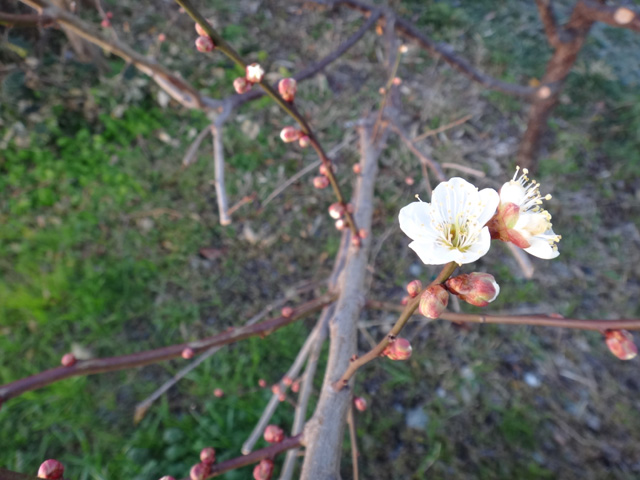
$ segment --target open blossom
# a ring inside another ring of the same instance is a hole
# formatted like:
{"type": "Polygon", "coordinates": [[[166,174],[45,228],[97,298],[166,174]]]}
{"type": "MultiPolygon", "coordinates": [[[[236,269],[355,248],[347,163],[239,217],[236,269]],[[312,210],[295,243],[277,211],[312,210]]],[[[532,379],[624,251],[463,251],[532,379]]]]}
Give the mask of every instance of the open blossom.
{"type": "Polygon", "coordinates": [[[540,184],[528,178],[528,169],[522,169],[522,173],[518,178],[519,166],[512,180],[504,184],[500,191],[500,203],[497,214],[491,221],[489,225],[492,237],[507,242],[511,242],[523,249],[530,254],[543,259],[553,259],[559,255],[556,244],[562,237],[553,232],[550,214],[540,206],[543,199],[549,200],[551,196],[542,197],[539,190],[540,184]]]}
{"type": "Polygon", "coordinates": [[[485,225],[494,215],[499,202],[499,195],[494,189],[484,189],[480,191],[473,185],[461,178],[456,177],[438,185],[433,192],[431,203],[415,202],[401,209],[399,215],[400,227],[413,241],[409,245],[425,264],[441,265],[454,261],[460,265],[473,262],[487,253],[490,247],[491,237],[489,230],[485,225]]]}
{"type": "Polygon", "coordinates": [[[263,68],[257,63],[253,63],[246,67],[246,81],[253,83],[257,83],[261,82],[263,78],[265,73],[263,68]]]}

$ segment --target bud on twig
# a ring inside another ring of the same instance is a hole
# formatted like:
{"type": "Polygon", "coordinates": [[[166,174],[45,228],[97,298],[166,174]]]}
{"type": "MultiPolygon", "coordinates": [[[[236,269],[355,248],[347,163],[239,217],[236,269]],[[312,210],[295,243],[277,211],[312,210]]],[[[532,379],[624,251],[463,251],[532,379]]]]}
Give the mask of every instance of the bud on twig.
{"type": "Polygon", "coordinates": [[[253,472],[253,476],[254,480],[270,480],[274,469],[274,464],[273,460],[269,459],[262,459],[254,468],[253,472]]]}
{"type": "Polygon", "coordinates": [[[345,208],[343,204],[339,202],[338,202],[331,204],[328,210],[329,214],[332,218],[337,220],[342,218],[345,212],[345,208]]]}
{"type": "Polygon", "coordinates": [[[362,412],[366,411],[367,407],[367,403],[365,399],[362,397],[355,397],[353,401],[354,401],[354,405],[355,407],[358,411],[362,412]]]}
{"type": "Polygon", "coordinates": [[[64,466],[58,461],[54,459],[48,459],[40,465],[37,476],[38,478],[56,480],[61,479],[63,475],[64,471],[64,466]]]}
{"type": "Polygon", "coordinates": [[[449,295],[445,288],[440,285],[433,285],[425,290],[421,296],[419,304],[419,310],[422,315],[428,318],[435,319],[440,317],[448,305],[449,295]]]}
{"type": "Polygon", "coordinates": [[[181,356],[185,359],[191,359],[194,355],[194,351],[192,348],[188,347],[182,351],[181,356]]]}
{"type": "Polygon", "coordinates": [[[619,7],[614,13],[614,21],[620,25],[625,25],[631,22],[635,17],[635,13],[631,10],[625,7],[619,7]]]}
{"type": "Polygon", "coordinates": [[[299,146],[302,148],[306,148],[311,144],[309,136],[305,135],[302,135],[299,140],[299,146]]]}
{"type": "Polygon", "coordinates": [[[297,91],[297,81],[293,78],[285,78],[280,80],[278,87],[279,92],[283,99],[289,102],[293,102],[297,91]]]}
{"type": "Polygon", "coordinates": [[[196,49],[201,52],[206,53],[204,52],[209,52],[213,50],[215,46],[213,41],[210,37],[206,36],[199,36],[195,41],[196,49]]]}
{"type": "Polygon", "coordinates": [[[193,465],[190,471],[190,480],[204,480],[208,475],[210,471],[210,465],[203,463],[200,463],[193,465]]]}
{"type": "Polygon", "coordinates": [[[275,425],[268,425],[264,432],[264,439],[269,443],[281,443],[284,439],[284,432],[279,426],[275,425]]]}
{"type": "Polygon", "coordinates": [[[290,318],[293,314],[294,312],[293,308],[289,306],[284,306],[281,311],[281,315],[286,318],[290,318]]]}
{"type": "Polygon", "coordinates": [[[408,283],[406,289],[410,297],[415,297],[421,292],[422,288],[422,284],[420,280],[416,279],[408,283]]]}
{"type": "Polygon", "coordinates": [[[326,188],[329,184],[330,183],[329,179],[325,176],[318,176],[314,177],[313,182],[314,187],[318,189],[322,189],[326,188]]]}
{"type": "Polygon", "coordinates": [[[258,384],[261,388],[265,388],[267,384],[266,380],[262,379],[259,379],[258,384]]]}
{"type": "Polygon", "coordinates": [[[71,353],[67,353],[62,356],[61,360],[61,364],[66,367],[70,367],[74,365],[75,364],[77,360],[75,356],[71,353]]]}
{"type": "Polygon", "coordinates": [[[500,292],[500,288],[493,276],[487,273],[475,272],[474,273],[461,275],[451,278],[444,283],[450,292],[458,296],[463,300],[473,305],[481,307],[485,306],[495,300],[500,292]]]}
{"type": "Polygon", "coordinates": [[[214,448],[210,447],[206,447],[201,450],[200,455],[200,459],[202,463],[210,465],[214,463],[215,463],[216,457],[216,453],[214,448]]]}
{"type": "Polygon", "coordinates": [[[233,86],[237,94],[243,94],[247,92],[251,89],[252,85],[250,82],[248,82],[246,78],[242,77],[239,77],[233,80],[233,86]]]}
{"type": "Polygon", "coordinates": [[[630,360],[636,357],[638,352],[637,348],[633,340],[632,334],[626,330],[607,330],[605,333],[605,340],[608,347],[612,354],[622,360],[630,360]]]}
{"type": "Polygon", "coordinates": [[[246,67],[246,80],[252,83],[257,83],[261,82],[263,78],[265,73],[263,68],[257,63],[253,63],[246,67]]]}
{"type": "Polygon", "coordinates": [[[300,381],[298,380],[296,380],[292,383],[291,388],[292,392],[297,393],[299,392],[300,386],[300,381]]]}
{"type": "Polygon", "coordinates": [[[169,476],[164,476],[159,479],[160,480],[175,480],[175,477],[169,476]]]}
{"type": "Polygon", "coordinates": [[[353,168],[353,172],[357,175],[359,175],[361,172],[361,165],[359,163],[355,163],[357,164],[354,164],[352,168],[353,168]]]}
{"type": "Polygon", "coordinates": [[[282,141],[286,143],[290,143],[295,141],[299,139],[302,133],[296,128],[292,126],[288,126],[283,128],[280,134],[282,141]]]}
{"type": "Polygon", "coordinates": [[[397,338],[388,345],[382,353],[382,355],[387,357],[392,360],[406,360],[411,357],[412,352],[412,348],[409,341],[404,338],[397,338]]]}
{"type": "Polygon", "coordinates": [[[344,230],[347,226],[347,224],[345,220],[343,219],[337,219],[335,223],[335,228],[339,231],[340,231],[344,230]]]}

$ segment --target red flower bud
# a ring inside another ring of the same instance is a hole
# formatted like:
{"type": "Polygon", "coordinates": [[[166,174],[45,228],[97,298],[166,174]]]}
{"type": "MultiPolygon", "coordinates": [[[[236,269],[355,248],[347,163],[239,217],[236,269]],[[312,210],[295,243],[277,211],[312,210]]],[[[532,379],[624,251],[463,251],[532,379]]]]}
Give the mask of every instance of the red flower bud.
{"type": "Polygon", "coordinates": [[[353,165],[353,172],[358,175],[361,173],[361,165],[358,163],[357,163],[353,165]]]}
{"type": "Polygon", "coordinates": [[[216,453],[214,448],[210,447],[206,447],[201,450],[200,454],[200,458],[201,462],[210,465],[214,463],[215,463],[216,457],[216,453]]]}
{"type": "Polygon", "coordinates": [[[263,78],[265,73],[263,68],[257,63],[253,63],[246,67],[246,80],[252,83],[257,83],[261,82],[263,78]]]}
{"type": "Polygon", "coordinates": [[[382,354],[386,356],[392,360],[406,360],[411,357],[412,352],[412,348],[409,341],[404,338],[397,338],[390,343],[385,349],[382,354]]]}
{"type": "Polygon", "coordinates": [[[190,470],[190,480],[204,480],[208,475],[210,471],[210,465],[205,463],[199,463],[192,466],[190,470]]]}
{"type": "Polygon", "coordinates": [[[194,355],[194,351],[192,348],[188,347],[187,347],[181,352],[181,356],[185,359],[191,359],[194,355]]]}
{"type": "Polygon", "coordinates": [[[301,136],[298,142],[299,142],[299,146],[302,148],[306,148],[307,147],[311,144],[310,139],[307,135],[302,135],[304,136],[301,136]]]}
{"type": "Polygon", "coordinates": [[[251,89],[252,85],[251,83],[246,80],[247,79],[243,77],[239,77],[235,79],[234,78],[233,84],[235,91],[239,94],[243,94],[247,92],[251,89]]]}
{"type": "Polygon", "coordinates": [[[355,397],[353,401],[354,401],[354,405],[357,410],[363,412],[367,409],[367,404],[366,400],[362,397],[355,397]]]}
{"type": "Polygon", "coordinates": [[[347,224],[345,220],[343,219],[337,219],[335,223],[335,228],[339,231],[341,231],[347,228],[347,224]]]}
{"type": "Polygon", "coordinates": [[[290,318],[293,314],[294,313],[294,309],[293,308],[289,306],[284,306],[281,311],[281,315],[286,318],[290,318]]]}
{"type": "Polygon", "coordinates": [[[224,396],[224,392],[222,389],[218,388],[216,388],[215,390],[214,388],[213,394],[216,398],[220,398],[224,396]]]}
{"type": "Polygon", "coordinates": [[[637,356],[638,350],[633,340],[632,334],[626,330],[607,330],[605,333],[605,340],[608,347],[612,354],[622,360],[629,360],[634,358],[637,356]]]}
{"type": "Polygon", "coordinates": [[[343,204],[341,203],[338,202],[331,204],[328,210],[331,217],[336,220],[342,218],[345,212],[345,208],[343,204]]]}
{"type": "Polygon", "coordinates": [[[56,480],[61,479],[63,475],[64,471],[64,466],[58,461],[54,459],[48,459],[40,465],[37,476],[38,478],[56,480]]]}
{"type": "Polygon", "coordinates": [[[322,189],[326,188],[329,184],[330,183],[329,179],[325,176],[316,176],[318,177],[314,177],[313,182],[314,187],[318,189],[322,189]]]}
{"type": "Polygon", "coordinates": [[[284,439],[284,432],[279,426],[275,425],[268,425],[264,432],[264,439],[269,443],[281,443],[284,439]]]}
{"type": "Polygon", "coordinates": [[[283,99],[289,102],[293,102],[297,91],[297,81],[293,78],[285,78],[279,81],[278,88],[280,94],[283,99]]]}
{"type": "Polygon", "coordinates": [[[444,283],[450,292],[458,296],[463,300],[473,305],[481,307],[486,306],[498,296],[500,289],[493,276],[487,273],[475,272],[474,273],[461,275],[451,278],[444,283]]]}
{"type": "Polygon", "coordinates": [[[286,143],[290,143],[295,141],[299,139],[302,133],[296,128],[292,126],[288,126],[283,128],[280,134],[281,140],[286,143]]]}
{"type": "Polygon", "coordinates": [[[419,311],[425,317],[434,319],[439,318],[447,306],[449,298],[449,294],[443,286],[439,285],[434,285],[426,289],[421,296],[419,304],[419,311]]]}
{"type": "Polygon", "coordinates": [[[213,40],[207,36],[199,36],[195,41],[196,49],[201,52],[208,52],[212,51],[215,47],[213,40]]]}
{"type": "Polygon", "coordinates": [[[406,289],[410,297],[416,297],[422,290],[422,285],[421,281],[416,279],[408,283],[406,289]]]}
{"type": "Polygon", "coordinates": [[[263,379],[259,379],[258,383],[261,388],[265,388],[267,384],[266,380],[263,379]]]}
{"type": "Polygon", "coordinates": [[[71,353],[67,353],[62,356],[61,360],[61,364],[66,367],[70,367],[74,365],[75,364],[77,360],[75,356],[71,353]]]}
{"type": "Polygon", "coordinates": [[[253,472],[253,476],[254,480],[270,480],[274,469],[274,464],[273,460],[269,459],[262,459],[254,468],[253,472]]]}

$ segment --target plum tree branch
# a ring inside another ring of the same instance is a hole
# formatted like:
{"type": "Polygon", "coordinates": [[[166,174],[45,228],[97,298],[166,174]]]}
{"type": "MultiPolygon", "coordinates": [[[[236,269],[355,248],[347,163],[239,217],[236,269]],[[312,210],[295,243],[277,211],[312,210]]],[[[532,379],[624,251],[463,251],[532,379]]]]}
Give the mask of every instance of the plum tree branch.
{"type": "Polygon", "coordinates": [[[552,47],[557,48],[561,42],[559,34],[555,15],[553,7],[552,0],[536,0],[536,4],[538,8],[548,42],[552,47]]]}

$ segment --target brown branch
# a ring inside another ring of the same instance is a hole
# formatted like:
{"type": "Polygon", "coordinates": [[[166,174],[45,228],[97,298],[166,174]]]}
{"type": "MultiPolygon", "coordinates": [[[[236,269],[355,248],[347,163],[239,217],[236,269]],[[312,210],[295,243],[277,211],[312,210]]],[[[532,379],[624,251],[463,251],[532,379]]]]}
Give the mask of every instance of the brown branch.
{"type": "Polygon", "coordinates": [[[358,464],[359,454],[357,443],[357,432],[355,422],[354,408],[353,401],[348,412],[347,421],[351,446],[352,459],[353,479],[355,480],[359,480],[359,468],[358,464]]]}
{"type": "Polygon", "coordinates": [[[575,7],[581,16],[586,19],[593,21],[598,21],[616,27],[629,29],[640,33],[640,12],[631,9],[623,6],[606,6],[592,0],[579,0],[575,7]]]}
{"type": "Polygon", "coordinates": [[[463,124],[472,118],[472,114],[468,114],[454,121],[444,125],[435,129],[428,130],[418,136],[414,140],[414,142],[418,142],[424,139],[437,134],[441,133],[454,127],[463,124]]]}
{"type": "Polygon", "coordinates": [[[29,14],[15,14],[0,12],[0,25],[12,27],[47,27],[52,25],[56,22],[53,18],[47,15],[29,14]]]}
{"type": "Polygon", "coordinates": [[[27,391],[37,389],[66,378],[127,369],[160,362],[181,356],[184,349],[188,347],[198,354],[217,346],[230,344],[254,336],[267,336],[275,331],[300,319],[311,313],[319,310],[334,300],[335,294],[326,294],[296,308],[291,316],[287,317],[280,316],[249,326],[232,329],[217,335],[194,341],[164,347],[121,356],[99,358],[81,361],[70,367],[58,367],[0,386],[0,403],[27,391]]]}
{"type": "Polygon", "coordinates": [[[561,42],[559,34],[555,15],[552,3],[553,0],[536,0],[536,2],[543,25],[547,39],[550,45],[555,48],[559,47],[561,42]]]}

